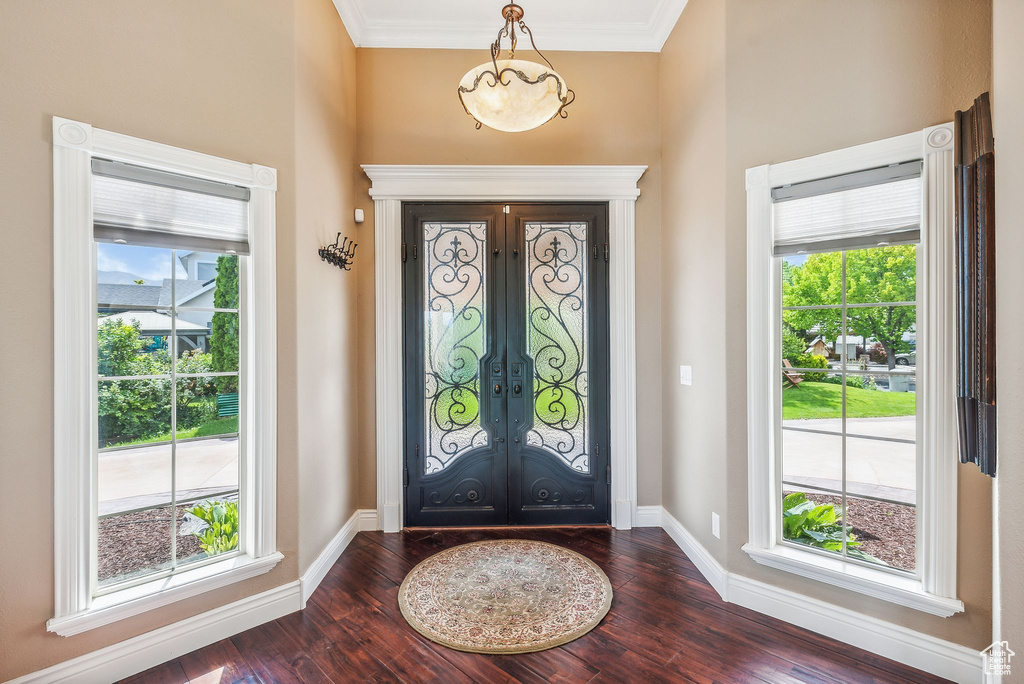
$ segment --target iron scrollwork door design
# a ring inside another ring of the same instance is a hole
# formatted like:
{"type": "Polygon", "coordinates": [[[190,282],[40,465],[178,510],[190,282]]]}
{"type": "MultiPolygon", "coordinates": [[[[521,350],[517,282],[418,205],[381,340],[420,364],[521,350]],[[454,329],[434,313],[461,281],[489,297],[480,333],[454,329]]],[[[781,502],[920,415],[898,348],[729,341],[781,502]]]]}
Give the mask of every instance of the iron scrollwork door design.
{"type": "Polygon", "coordinates": [[[508,268],[510,404],[509,487],[510,522],[514,524],[581,524],[609,522],[608,395],[609,358],[608,353],[607,226],[605,205],[512,205],[507,227],[511,258],[508,268]]]}
{"type": "Polygon", "coordinates": [[[507,523],[507,456],[503,361],[505,326],[503,313],[505,269],[503,264],[504,218],[501,206],[465,205],[405,205],[403,258],[406,432],[406,523],[412,525],[490,525],[507,523]]]}
{"type": "Polygon", "coordinates": [[[605,205],[509,205],[468,205],[405,204],[403,254],[406,525],[588,524],[609,522],[607,221],[605,205]]]}

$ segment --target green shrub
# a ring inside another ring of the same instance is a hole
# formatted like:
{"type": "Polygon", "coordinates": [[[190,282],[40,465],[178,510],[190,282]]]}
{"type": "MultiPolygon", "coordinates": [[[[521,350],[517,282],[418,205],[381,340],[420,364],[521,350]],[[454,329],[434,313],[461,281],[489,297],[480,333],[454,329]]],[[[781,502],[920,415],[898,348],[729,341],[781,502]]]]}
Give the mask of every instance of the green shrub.
{"type": "Polygon", "coordinates": [[[234,501],[207,501],[192,507],[188,512],[206,522],[208,527],[202,531],[193,534],[199,539],[202,550],[209,556],[215,555],[236,549],[238,545],[238,503],[234,501]]]}
{"type": "MultiPolygon", "coordinates": [[[[98,392],[98,412],[100,447],[141,440],[170,434],[170,380],[123,380],[115,382],[100,382],[98,392]]],[[[141,376],[170,374],[171,360],[168,351],[161,347],[152,349],[141,335],[138,323],[130,319],[110,318],[98,326],[98,370],[101,376],[141,376]]],[[[177,425],[180,431],[194,428],[217,418],[217,384],[208,378],[190,377],[177,380],[177,425]]],[[[211,355],[198,350],[188,350],[178,359],[177,372],[181,374],[198,374],[212,372],[213,366],[211,355]]]]}
{"type": "MultiPolygon", "coordinates": [[[[842,514],[841,508],[837,509],[833,504],[818,504],[808,499],[806,493],[796,492],[785,496],[783,502],[783,533],[785,539],[834,552],[841,552],[843,547],[843,527],[840,521],[842,514]]],[[[861,544],[852,533],[846,532],[847,554],[851,557],[878,562],[882,562],[858,549],[861,544]]]]}
{"type": "Polygon", "coordinates": [[[788,328],[783,330],[782,345],[782,354],[783,358],[790,361],[793,365],[797,365],[797,360],[803,355],[807,345],[806,341],[798,335],[790,331],[788,328]]]}
{"type": "MultiPolygon", "coordinates": [[[[806,353],[798,356],[795,362],[790,361],[796,368],[820,368],[829,369],[830,365],[827,358],[823,356],[806,353]]],[[[809,382],[819,382],[828,377],[828,373],[823,373],[803,372],[802,374],[804,379],[809,382]]]]}
{"type": "MultiPolygon", "coordinates": [[[[179,430],[195,428],[218,417],[216,400],[217,388],[214,378],[189,377],[177,379],[177,426],[179,430]]],[[[206,373],[212,370],[211,355],[196,349],[184,352],[178,360],[177,369],[178,374],[193,374],[206,373]]]]}
{"type": "MultiPolygon", "coordinates": [[[[872,390],[878,390],[874,378],[870,376],[852,375],[846,376],[846,383],[847,387],[851,387],[859,389],[872,390]]],[[[842,385],[842,377],[837,375],[831,375],[819,381],[828,384],[842,385]]]]}

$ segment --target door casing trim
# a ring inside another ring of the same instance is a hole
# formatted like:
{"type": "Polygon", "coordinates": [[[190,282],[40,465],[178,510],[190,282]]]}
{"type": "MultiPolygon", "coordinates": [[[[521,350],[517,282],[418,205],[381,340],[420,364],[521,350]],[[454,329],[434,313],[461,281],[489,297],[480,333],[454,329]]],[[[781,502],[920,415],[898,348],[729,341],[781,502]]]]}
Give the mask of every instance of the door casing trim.
{"type": "Polygon", "coordinates": [[[647,166],[566,166],[362,165],[371,182],[370,195],[375,204],[374,227],[377,500],[378,521],[383,532],[399,532],[403,523],[403,421],[394,418],[403,415],[401,281],[402,203],[411,201],[528,202],[607,202],[610,255],[609,272],[611,487],[611,522],[616,529],[630,529],[635,525],[637,500],[635,303],[635,203],[640,194],[638,183],[647,166]]]}

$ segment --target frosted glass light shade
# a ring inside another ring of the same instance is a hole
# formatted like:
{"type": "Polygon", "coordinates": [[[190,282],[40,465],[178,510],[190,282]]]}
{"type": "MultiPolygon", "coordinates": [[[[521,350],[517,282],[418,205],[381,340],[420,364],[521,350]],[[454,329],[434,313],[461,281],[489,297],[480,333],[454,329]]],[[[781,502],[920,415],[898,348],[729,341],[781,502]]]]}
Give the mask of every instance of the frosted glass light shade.
{"type": "Polygon", "coordinates": [[[493,75],[494,63],[488,62],[480,65],[466,73],[459,85],[459,95],[467,111],[479,122],[497,130],[508,132],[520,132],[535,128],[547,122],[555,116],[568,98],[568,88],[563,78],[550,67],[530,61],[505,59],[496,61],[502,79],[507,85],[497,82],[493,75]]]}

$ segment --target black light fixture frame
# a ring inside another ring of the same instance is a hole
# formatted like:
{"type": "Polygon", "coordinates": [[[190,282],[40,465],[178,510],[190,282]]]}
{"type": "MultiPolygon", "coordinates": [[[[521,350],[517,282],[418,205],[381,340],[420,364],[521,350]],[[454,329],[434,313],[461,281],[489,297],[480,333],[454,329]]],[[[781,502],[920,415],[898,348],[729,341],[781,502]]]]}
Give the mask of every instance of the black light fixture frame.
{"type": "Polygon", "coordinates": [[[475,120],[477,131],[484,125],[468,110],[462,94],[475,92],[485,78],[490,79],[485,83],[488,87],[507,86],[512,82],[507,77],[514,76],[528,85],[535,85],[549,79],[554,79],[557,85],[557,96],[562,104],[552,118],[558,117],[564,119],[569,115],[564,110],[575,101],[575,92],[566,86],[562,80],[554,71],[554,66],[536,46],[532,32],[523,20],[524,10],[519,4],[511,3],[504,6],[501,12],[505,21],[490,49],[493,70],[486,70],[477,75],[471,89],[460,85],[458,90],[459,98],[467,114],[475,120]],[[509,67],[499,69],[497,63],[502,51],[502,38],[508,38],[510,43],[508,53],[509,59],[514,60],[518,41],[516,26],[529,38],[532,48],[553,72],[544,72],[534,80],[520,70],[509,67]]]}

